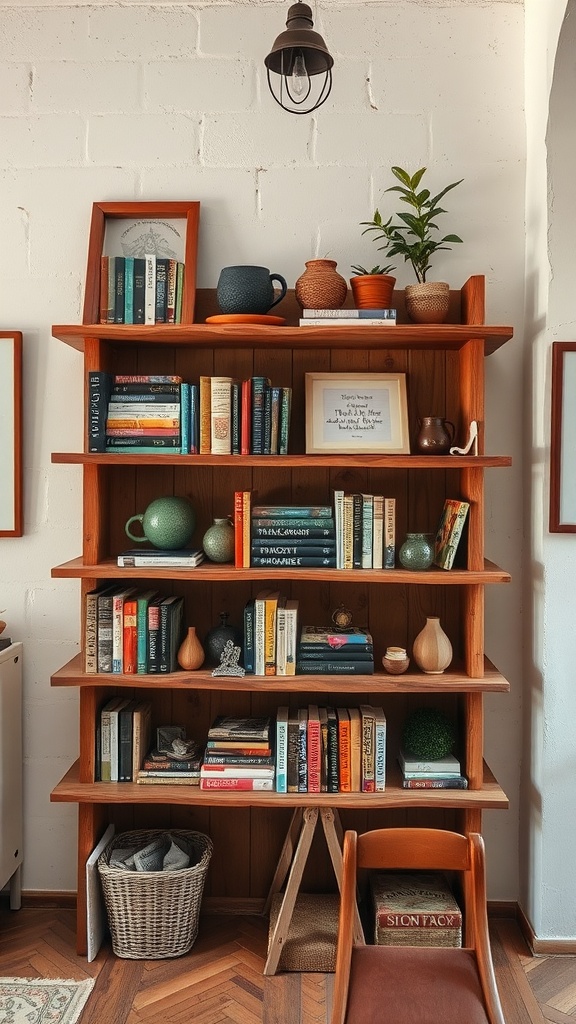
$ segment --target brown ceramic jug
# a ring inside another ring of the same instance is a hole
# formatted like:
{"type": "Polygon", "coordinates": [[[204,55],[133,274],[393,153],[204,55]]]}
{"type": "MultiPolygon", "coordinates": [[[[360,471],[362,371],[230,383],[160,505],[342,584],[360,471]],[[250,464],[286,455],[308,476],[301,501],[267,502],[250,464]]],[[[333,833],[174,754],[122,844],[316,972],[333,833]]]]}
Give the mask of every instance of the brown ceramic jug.
{"type": "Polygon", "coordinates": [[[419,423],[419,432],[416,441],[416,446],[419,453],[432,455],[448,453],[449,449],[453,442],[455,431],[454,425],[449,421],[439,417],[425,416],[419,423]]]}

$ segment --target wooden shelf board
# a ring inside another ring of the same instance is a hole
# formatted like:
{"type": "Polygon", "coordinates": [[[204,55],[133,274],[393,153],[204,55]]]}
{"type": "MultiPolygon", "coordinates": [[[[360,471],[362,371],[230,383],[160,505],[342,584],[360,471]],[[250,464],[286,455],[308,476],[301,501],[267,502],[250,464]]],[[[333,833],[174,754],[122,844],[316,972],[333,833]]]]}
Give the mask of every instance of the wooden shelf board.
{"type": "Polygon", "coordinates": [[[236,568],[231,565],[217,565],[213,563],[203,563],[195,568],[148,567],[119,567],[114,558],[106,559],[95,565],[85,564],[81,556],[51,568],[52,578],[127,579],[189,579],[196,582],[209,581],[216,582],[233,581],[259,581],[270,578],[271,573],[278,579],[335,581],[341,583],[413,584],[437,585],[468,585],[509,583],[511,575],[489,560],[485,560],[484,571],[458,569],[446,570],[432,568],[421,573],[402,569],[386,570],[360,569],[347,570],[320,568],[295,568],[274,566],[270,568],[236,568]]]}
{"type": "Polygon", "coordinates": [[[143,326],[135,325],[53,325],[52,336],[83,352],[85,338],[95,338],[119,344],[155,345],[168,342],[175,346],[194,346],[206,348],[267,348],[271,345],[281,348],[306,349],[345,349],[355,342],[364,349],[392,349],[396,348],[429,349],[433,348],[458,350],[470,340],[484,340],[486,355],[490,354],[512,338],[513,330],[511,326],[467,325],[456,324],[426,325],[399,324],[389,327],[322,326],[310,327],[277,327],[258,325],[212,325],[208,324],[143,326]]]}
{"type": "Polygon", "coordinates": [[[77,761],[49,795],[52,802],[66,802],[88,804],[190,804],[199,806],[276,807],[317,807],[328,806],[336,809],[351,808],[363,810],[399,807],[443,807],[504,809],[508,807],[508,799],[485,763],[484,768],[484,781],[480,790],[406,790],[401,787],[399,769],[391,768],[387,774],[387,790],[383,793],[366,794],[362,793],[316,794],[301,793],[285,794],[266,792],[201,791],[198,786],[140,785],[133,783],[79,783],[79,762],[77,761]]]}
{"type": "Polygon", "coordinates": [[[191,672],[179,671],[175,673],[155,675],[96,673],[88,674],[84,673],[82,654],[78,655],[51,676],[51,686],[105,687],[151,689],[163,688],[251,692],[308,692],[312,691],[332,693],[423,692],[509,692],[508,682],[489,660],[485,658],[485,675],[481,678],[469,678],[461,667],[444,672],[441,676],[429,675],[419,672],[409,672],[401,676],[388,675],[381,671],[371,675],[352,676],[326,675],[262,676],[248,675],[244,677],[212,677],[210,669],[191,672]]]}
{"type": "Polygon", "coordinates": [[[260,467],[267,466],[316,470],[320,467],[384,469],[438,469],[442,470],[465,469],[507,468],[513,464],[510,456],[425,456],[421,455],[401,456],[379,455],[300,455],[292,454],[281,456],[245,456],[181,455],[173,453],[144,455],[136,453],[130,454],[67,452],[52,453],[51,460],[54,464],[89,465],[143,465],[173,464],[177,466],[192,465],[198,467],[211,466],[219,468],[224,466],[247,467],[260,467]]]}

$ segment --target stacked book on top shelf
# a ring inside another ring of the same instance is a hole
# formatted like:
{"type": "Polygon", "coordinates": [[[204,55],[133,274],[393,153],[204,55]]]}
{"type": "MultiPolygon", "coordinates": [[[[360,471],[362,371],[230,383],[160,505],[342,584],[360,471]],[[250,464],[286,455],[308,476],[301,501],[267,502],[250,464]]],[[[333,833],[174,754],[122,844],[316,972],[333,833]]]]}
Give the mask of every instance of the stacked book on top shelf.
{"type": "Polygon", "coordinates": [[[425,760],[412,757],[400,751],[398,758],[402,773],[404,789],[468,789],[468,779],[462,774],[460,761],[453,755],[449,754],[438,760],[425,760]]]}
{"type": "Polygon", "coordinates": [[[189,785],[198,786],[200,782],[200,776],[203,753],[197,742],[189,741],[185,744],[188,749],[185,754],[178,755],[173,751],[159,750],[157,746],[147,751],[140,768],[136,773],[134,781],[139,784],[156,785],[189,785]]]}
{"type": "Polygon", "coordinates": [[[374,674],[373,638],[368,630],[358,627],[348,627],[343,629],[321,626],[303,626],[299,640],[296,668],[298,674],[374,674]]]}
{"type": "Polygon", "coordinates": [[[276,792],[331,792],[384,792],[386,783],[386,718],[382,708],[369,705],[347,708],[321,707],[312,704],[292,711],[287,707],[279,707],[276,722],[276,792]]]}
{"type": "Polygon", "coordinates": [[[323,309],[304,308],[299,322],[299,326],[341,326],[345,325],[362,326],[392,326],[396,324],[397,311],[393,308],[365,308],[361,309],[353,308],[323,309]]]}
{"type": "Polygon", "coordinates": [[[262,790],[273,791],[275,787],[275,766],[273,752],[273,727],[270,717],[238,717],[218,715],[210,727],[202,766],[200,772],[200,788],[204,790],[262,790]]]}
{"type": "Polygon", "coordinates": [[[127,324],[181,323],[182,303],[184,283],[184,264],[174,259],[163,258],[148,254],[143,257],[117,256],[102,256],[100,267],[100,323],[127,324]]]}

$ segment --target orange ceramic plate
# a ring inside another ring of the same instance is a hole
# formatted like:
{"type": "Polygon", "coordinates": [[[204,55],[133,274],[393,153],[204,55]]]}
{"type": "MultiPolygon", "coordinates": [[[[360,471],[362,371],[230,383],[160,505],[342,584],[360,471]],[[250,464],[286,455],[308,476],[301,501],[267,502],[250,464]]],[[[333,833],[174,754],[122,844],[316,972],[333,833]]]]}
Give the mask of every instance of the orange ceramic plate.
{"type": "Polygon", "coordinates": [[[272,315],[244,314],[221,314],[207,317],[205,323],[224,324],[257,324],[281,326],[286,324],[285,318],[272,315]]]}

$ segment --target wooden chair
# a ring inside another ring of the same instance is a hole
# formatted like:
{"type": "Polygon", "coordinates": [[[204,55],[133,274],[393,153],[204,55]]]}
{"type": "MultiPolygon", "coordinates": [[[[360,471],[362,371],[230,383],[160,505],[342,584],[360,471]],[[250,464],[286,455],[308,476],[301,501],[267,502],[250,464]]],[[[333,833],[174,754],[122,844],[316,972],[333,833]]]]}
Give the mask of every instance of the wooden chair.
{"type": "Polygon", "coordinates": [[[420,828],[393,828],[370,831],[359,836],[353,831],[346,832],[344,840],[343,868],[333,1006],[331,1024],[505,1024],[496,984],[489,941],[486,905],[484,850],[483,838],[475,832],[467,836],[447,831],[420,828]],[[362,869],[392,869],[441,870],[459,872],[462,878],[464,921],[462,948],[354,945],[353,924],[356,905],[357,872],[362,869]]]}

